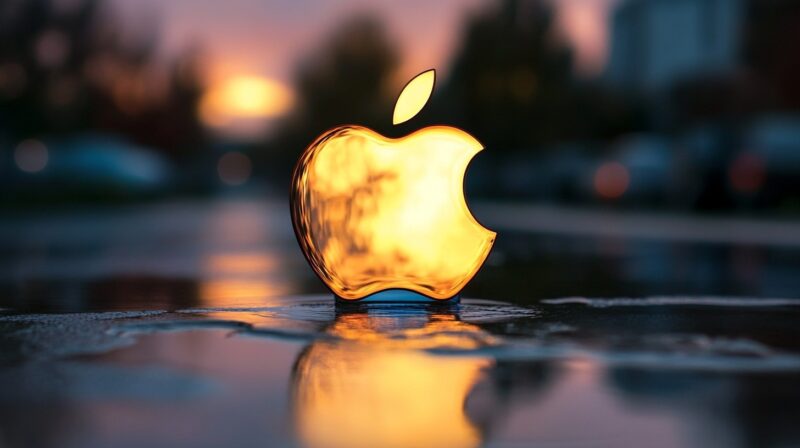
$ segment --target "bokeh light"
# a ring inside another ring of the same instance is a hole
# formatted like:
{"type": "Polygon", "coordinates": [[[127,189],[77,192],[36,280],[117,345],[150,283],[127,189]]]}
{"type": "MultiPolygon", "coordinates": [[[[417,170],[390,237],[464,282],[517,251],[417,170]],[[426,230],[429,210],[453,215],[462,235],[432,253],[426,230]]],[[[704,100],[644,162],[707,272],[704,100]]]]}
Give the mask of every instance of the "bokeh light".
{"type": "Polygon", "coordinates": [[[594,180],[594,187],[598,196],[605,199],[616,199],[620,197],[625,193],[629,186],[630,178],[628,170],[625,166],[618,162],[608,162],[601,165],[595,173],[594,180]]]}
{"type": "Polygon", "coordinates": [[[729,169],[729,173],[730,183],[733,189],[741,193],[755,193],[760,189],[764,181],[765,175],[765,168],[763,160],[759,157],[750,153],[743,153],[736,158],[732,163],[729,169]]]}
{"type": "Polygon", "coordinates": [[[54,68],[63,64],[69,55],[70,48],[70,44],[69,40],[65,34],[57,30],[49,30],[42,33],[37,40],[35,46],[35,57],[40,66],[47,68],[54,68]]]}
{"type": "Polygon", "coordinates": [[[49,158],[49,153],[47,148],[42,142],[33,139],[29,139],[18,144],[14,151],[14,160],[18,168],[22,171],[29,173],[36,173],[44,169],[47,165],[49,158]]]}
{"type": "Polygon", "coordinates": [[[250,158],[246,155],[240,152],[232,151],[221,156],[217,165],[217,169],[220,180],[225,184],[231,186],[236,186],[244,184],[250,178],[252,170],[252,164],[250,158]]]}

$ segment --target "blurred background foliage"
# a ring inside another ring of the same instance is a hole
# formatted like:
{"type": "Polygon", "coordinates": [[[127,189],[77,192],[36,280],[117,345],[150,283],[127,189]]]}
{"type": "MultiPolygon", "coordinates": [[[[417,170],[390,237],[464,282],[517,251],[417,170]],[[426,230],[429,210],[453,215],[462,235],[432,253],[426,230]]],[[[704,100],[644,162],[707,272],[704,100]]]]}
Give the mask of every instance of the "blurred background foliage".
{"type": "Polygon", "coordinates": [[[99,0],[0,0],[0,184],[3,202],[15,205],[44,201],[157,198],[185,194],[285,192],[292,165],[303,148],[324,130],[340,124],[357,123],[394,137],[432,123],[462,126],[488,147],[472,165],[467,187],[471,196],[530,201],[705,210],[767,210],[793,213],[800,210],[800,87],[800,6],[793,0],[605,0],[609,10],[604,23],[574,22],[571,32],[580,33],[601,25],[606,30],[607,47],[602,68],[589,73],[579,67],[574,40],[567,39],[556,14],[565,4],[541,0],[488,0],[468,9],[459,25],[448,28],[455,44],[441,63],[435,96],[418,118],[395,128],[390,126],[393,103],[410,72],[395,37],[387,31],[386,18],[364,7],[348,13],[291,62],[291,79],[285,83],[254,77],[213,79],[203,39],[169,55],[158,50],[163,29],[155,19],[133,28],[115,3],[99,0]]]}
{"type": "Polygon", "coordinates": [[[156,30],[147,30],[136,35],[125,34],[118,19],[106,4],[99,0],[83,1],[66,10],[57,2],[49,0],[15,1],[3,0],[0,4],[0,84],[2,98],[0,102],[1,132],[6,142],[42,136],[62,136],[85,132],[103,132],[121,134],[135,142],[155,148],[173,158],[191,157],[205,137],[201,126],[196,117],[197,104],[202,91],[199,69],[199,55],[188,52],[171,61],[156,61],[155,49],[157,42],[156,30]]]}

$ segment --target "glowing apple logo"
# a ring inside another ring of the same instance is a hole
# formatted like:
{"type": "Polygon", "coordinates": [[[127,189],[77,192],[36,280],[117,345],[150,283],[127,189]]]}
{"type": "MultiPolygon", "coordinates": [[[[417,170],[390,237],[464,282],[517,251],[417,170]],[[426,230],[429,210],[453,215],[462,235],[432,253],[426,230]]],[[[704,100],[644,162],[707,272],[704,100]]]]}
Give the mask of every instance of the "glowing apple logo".
{"type": "MultiPolygon", "coordinates": [[[[334,128],[316,139],[302,154],[295,169],[292,182],[291,203],[294,229],[301,247],[313,270],[338,297],[345,300],[358,300],[379,292],[390,290],[408,290],[439,301],[454,298],[476,273],[490,252],[496,234],[480,225],[470,213],[463,194],[464,175],[470,161],[483,147],[474,137],[454,127],[434,126],[425,128],[398,139],[387,138],[367,128],[349,125],[334,128]]],[[[396,103],[393,121],[395,125],[413,118],[428,101],[434,87],[435,71],[429,70],[418,75],[405,86],[396,103]]]]}

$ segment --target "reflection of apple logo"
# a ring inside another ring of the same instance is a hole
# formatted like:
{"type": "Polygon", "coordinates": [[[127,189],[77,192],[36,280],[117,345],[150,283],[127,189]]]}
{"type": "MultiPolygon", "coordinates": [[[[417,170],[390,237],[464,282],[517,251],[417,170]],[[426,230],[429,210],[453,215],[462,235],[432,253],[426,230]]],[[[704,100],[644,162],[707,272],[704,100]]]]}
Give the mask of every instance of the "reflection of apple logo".
{"type": "MultiPolygon", "coordinates": [[[[482,148],[481,144],[466,132],[448,126],[431,126],[397,139],[386,138],[367,128],[356,126],[341,126],[324,133],[305,150],[296,166],[292,183],[292,215],[295,232],[302,249],[315,272],[338,297],[348,300],[357,300],[378,292],[397,289],[412,291],[434,299],[445,300],[455,297],[482,265],[493,244],[496,234],[480,225],[471,214],[464,199],[463,180],[469,162],[482,148]]],[[[395,107],[393,124],[402,123],[416,115],[426,103],[434,87],[435,71],[429,70],[417,76],[403,89],[395,107]]]]}
{"type": "Polygon", "coordinates": [[[453,313],[412,312],[401,317],[381,317],[362,312],[340,314],[325,332],[328,337],[316,340],[303,350],[293,368],[291,389],[294,430],[302,446],[334,448],[383,447],[441,447],[470,448],[480,446],[494,416],[474,422],[467,408],[471,391],[478,387],[484,390],[483,396],[493,403],[489,385],[479,386],[490,374],[494,362],[491,358],[476,356],[444,356],[428,353],[424,349],[445,348],[453,350],[470,350],[492,344],[492,337],[477,326],[460,321],[453,313]]]}

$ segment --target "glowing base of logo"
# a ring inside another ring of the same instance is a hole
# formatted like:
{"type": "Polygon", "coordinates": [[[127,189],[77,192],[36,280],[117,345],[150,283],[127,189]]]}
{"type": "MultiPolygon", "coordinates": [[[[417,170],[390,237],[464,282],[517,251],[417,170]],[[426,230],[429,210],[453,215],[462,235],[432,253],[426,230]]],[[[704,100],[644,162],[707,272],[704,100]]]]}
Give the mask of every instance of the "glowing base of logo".
{"type": "Polygon", "coordinates": [[[439,304],[446,305],[459,303],[460,299],[460,294],[445,300],[433,299],[421,294],[409,290],[399,289],[391,289],[375,293],[358,300],[347,300],[336,296],[336,303],[339,304],[353,305],[363,303],[410,303],[439,304]]]}

